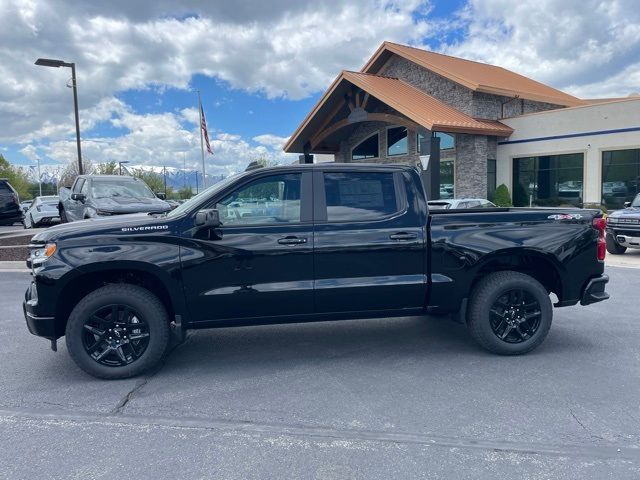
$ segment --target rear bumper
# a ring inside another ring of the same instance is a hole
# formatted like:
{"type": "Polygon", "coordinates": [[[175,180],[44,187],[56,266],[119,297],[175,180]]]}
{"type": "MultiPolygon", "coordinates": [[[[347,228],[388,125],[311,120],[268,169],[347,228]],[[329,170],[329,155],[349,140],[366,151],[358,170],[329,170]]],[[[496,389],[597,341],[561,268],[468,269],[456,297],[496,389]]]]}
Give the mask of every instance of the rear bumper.
{"type": "Polygon", "coordinates": [[[23,302],[23,311],[29,332],[34,335],[44,337],[50,339],[55,339],[60,336],[56,334],[55,323],[55,318],[52,316],[45,316],[39,315],[39,308],[36,284],[33,281],[25,293],[25,298],[23,302]]]}
{"type": "Polygon", "coordinates": [[[599,276],[592,278],[587,284],[582,293],[580,304],[583,305],[587,305],[606,300],[611,296],[605,291],[605,287],[609,280],[609,275],[603,274],[599,276]]]}

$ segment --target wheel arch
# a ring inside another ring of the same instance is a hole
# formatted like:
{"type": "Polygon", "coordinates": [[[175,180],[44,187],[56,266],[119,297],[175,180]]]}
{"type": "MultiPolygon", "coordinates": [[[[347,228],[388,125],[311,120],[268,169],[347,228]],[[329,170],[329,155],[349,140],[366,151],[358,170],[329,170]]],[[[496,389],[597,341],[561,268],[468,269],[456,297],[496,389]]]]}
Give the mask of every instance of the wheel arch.
{"type": "Polygon", "coordinates": [[[534,278],[544,286],[548,291],[554,293],[561,301],[563,297],[562,278],[563,267],[552,254],[531,248],[520,248],[497,251],[484,257],[476,266],[472,281],[471,290],[483,278],[490,273],[498,271],[515,271],[526,274],[534,278]]]}
{"type": "Polygon", "coordinates": [[[78,302],[91,292],[107,284],[123,283],[141,286],[157,296],[165,308],[170,319],[174,319],[176,314],[185,316],[186,312],[181,286],[177,280],[171,278],[168,273],[156,266],[149,265],[142,262],[126,261],[86,265],[75,275],[66,282],[59,295],[55,314],[56,332],[63,336],[69,315],[78,302]]]}

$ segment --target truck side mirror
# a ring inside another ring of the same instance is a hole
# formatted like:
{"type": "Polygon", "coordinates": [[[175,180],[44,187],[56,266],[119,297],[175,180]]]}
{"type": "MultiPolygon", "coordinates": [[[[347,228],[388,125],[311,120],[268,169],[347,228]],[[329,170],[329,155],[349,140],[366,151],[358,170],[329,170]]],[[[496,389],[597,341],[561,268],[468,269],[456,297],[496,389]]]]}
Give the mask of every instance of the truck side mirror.
{"type": "Polygon", "coordinates": [[[624,201],[624,207],[627,208],[631,206],[631,202],[630,201],[626,201],[625,203],[624,201]]]}
{"type": "Polygon", "coordinates": [[[72,193],[71,195],[71,199],[77,201],[84,202],[86,199],[86,195],[82,193],[72,193]]]}
{"type": "Polygon", "coordinates": [[[195,216],[194,223],[196,227],[207,228],[217,228],[222,225],[219,217],[219,213],[217,209],[204,209],[197,212],[195,216]]]}
{"type": "Polygon", "coordinates": [[[166,196],[164,192],[156,192],[155,194],[159,199],[164,200],[166,199],[166,196]]]}

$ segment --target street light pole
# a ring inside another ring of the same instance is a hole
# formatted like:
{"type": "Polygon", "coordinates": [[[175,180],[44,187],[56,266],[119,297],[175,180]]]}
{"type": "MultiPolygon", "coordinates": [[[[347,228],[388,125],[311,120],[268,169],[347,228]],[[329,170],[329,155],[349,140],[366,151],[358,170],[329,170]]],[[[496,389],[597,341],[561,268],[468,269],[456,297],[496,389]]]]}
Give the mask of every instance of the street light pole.
{"type": "Polygon", "coordinates": [[[56,68],[63,67],[70,67],[72,71],[72,85],[74,100],[75,126],[76,130],[76,137],[78,161],[78,173],[83,175],[83,170],[81,148],[80,134],[78,101],[76,79],[75,63],[70,63],[60,60],[42,58],[38,58],[35,63],[36,65],[56,68]]]}
{"type": "Polygon", "coordinates": [[[73,62],[71,63],[72,77],[72,83],[74,102],[75,123],[76,133],[77,152],[78,158],[78,167],[79,175],[83,175],[83,169],[81,149],[80,133],[79,118],[78,98],[77,93],[76,76],[75,63],[73,62]]]}
{"type": "Polygon", "coordinates": [[[39,194],[39,196],[42,196],[42,189],[41,176],[40,161],[40,157],[38,154],[37,158],[38,176],[39,194]]]}

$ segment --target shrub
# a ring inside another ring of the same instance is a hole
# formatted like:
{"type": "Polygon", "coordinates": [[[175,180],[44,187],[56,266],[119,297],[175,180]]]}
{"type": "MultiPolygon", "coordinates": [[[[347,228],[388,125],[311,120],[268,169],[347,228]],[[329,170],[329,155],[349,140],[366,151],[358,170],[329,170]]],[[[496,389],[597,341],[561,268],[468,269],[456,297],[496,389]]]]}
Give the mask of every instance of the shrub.
{"type": "Polygon", "coordinates": [[[500,184],[496,189],[493,196],[493,203],[500,207],[513,207],[511,200],[510,194],[508,188],[505,184],[500,184]]]}

